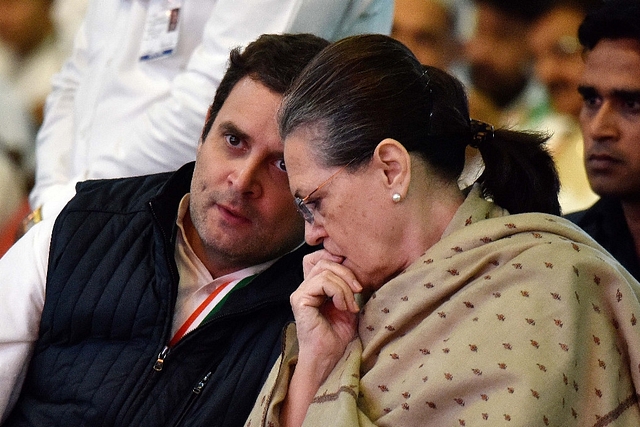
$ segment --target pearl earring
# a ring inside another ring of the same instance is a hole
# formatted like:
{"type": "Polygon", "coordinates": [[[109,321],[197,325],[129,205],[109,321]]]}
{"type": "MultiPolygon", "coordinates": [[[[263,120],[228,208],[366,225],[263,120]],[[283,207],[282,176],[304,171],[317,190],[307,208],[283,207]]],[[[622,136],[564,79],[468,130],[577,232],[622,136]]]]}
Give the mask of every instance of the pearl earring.
{"type": "Polygon", "coordinates": [[[402,196],[398,193],[394,193],[392,196],[392,201],[395,203],[397,203],[401,201],[402,200],[402,196]]]}

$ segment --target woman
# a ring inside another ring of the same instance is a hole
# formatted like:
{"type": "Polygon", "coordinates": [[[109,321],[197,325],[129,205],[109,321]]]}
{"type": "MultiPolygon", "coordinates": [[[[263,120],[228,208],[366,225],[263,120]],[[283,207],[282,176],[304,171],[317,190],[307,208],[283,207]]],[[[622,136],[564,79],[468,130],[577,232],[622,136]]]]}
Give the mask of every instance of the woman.
{"type": "Polygon", "coordinates": [[[269,379],[247,425],[330,426],[377,425],[396,426],[533,425],[640,425],[637,392],[640,376],[639,284],[588,236],[558,216],[558,183],[553,164],[543,147],[545,137],[497,129],[469,119],[464,89],[457,80],[436,68],[421,66],[406,47],[384,35],[350,37],[327,47],[305,70],[282,104],[280,122],[291,189],[306,223],[306,241],[325,247],[305,258],[305,281],[291,297],[297,327],[287,330],[284,354],[269,379]],[[456,183],[464,167],[466,146],[477,147],[486,167],[474,187],[461,191],[456,183]],[[355,294],[362,296],[360,311],[355,294]]]}

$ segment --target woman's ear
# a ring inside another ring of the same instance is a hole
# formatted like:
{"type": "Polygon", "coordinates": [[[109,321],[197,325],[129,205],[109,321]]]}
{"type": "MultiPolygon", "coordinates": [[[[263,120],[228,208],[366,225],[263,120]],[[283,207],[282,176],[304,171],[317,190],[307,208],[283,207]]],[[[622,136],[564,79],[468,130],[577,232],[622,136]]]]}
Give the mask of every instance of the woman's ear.
{"type": "Polygon", "coordinates": [[[384,176],[385,184],[393,193],[397,193],[404,198],[407,193],[411,176],[411,158],[405,147],[395,139],[387,138],[380,142],[377,146],[373,154],[373,163],[379,167],[384,176]]]}

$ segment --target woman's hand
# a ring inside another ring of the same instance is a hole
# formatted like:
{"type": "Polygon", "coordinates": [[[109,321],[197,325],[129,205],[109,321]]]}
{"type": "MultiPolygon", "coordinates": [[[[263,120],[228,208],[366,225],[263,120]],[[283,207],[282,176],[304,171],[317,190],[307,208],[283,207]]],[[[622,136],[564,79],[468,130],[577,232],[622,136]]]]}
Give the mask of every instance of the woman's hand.
{"type": "Polygon", "coordinates": [[[343,258],[335,256],[323,249],[306,256],[303,262],[305,280],[291,296],[290,300],[295,318],[300,351],[298,360],[309,357],[317,360],[316,364],[328,366],[316,366],[316,368],[325,368],[327,376],[341,357],[346,347],[356,334],[358,308],[354,295],[362,290],[352,271],[340,264],[343,258]]]}
{"type": "Polygon", "coordinates": [[[281,423],[286,426],[297,426],[301,425],[309,405],[317,391],[340,359],[349,343],[356,335],[358,306],[353,295],[363,290],[353,273],[341,264],[343,258],[335,256],[323,249],[306,256],[303,262],[305,279],[298,289],[292,294],[290,299],[296,323],[299,346],[298,360],[281,413],[281,423]]]}

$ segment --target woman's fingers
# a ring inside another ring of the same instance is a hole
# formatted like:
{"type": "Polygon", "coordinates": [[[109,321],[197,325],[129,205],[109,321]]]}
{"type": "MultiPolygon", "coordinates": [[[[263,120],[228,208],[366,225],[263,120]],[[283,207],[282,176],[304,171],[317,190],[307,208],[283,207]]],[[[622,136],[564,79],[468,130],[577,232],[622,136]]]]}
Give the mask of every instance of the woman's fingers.
{"type": "Polygon", "coordinates": [[[324,249],[321,249],[305,256],[303,259],[303,270],[305,278],[320,260],[327,260],[339,264],[343,261],[342,257],[334,255],[324,249]]]}
{"type": "Polygon", "coordinates": [[[331,299],[334,305],[337,309],[354,313],[358,312],[359,308],[355,300],[354,293],[362,289],[358,286],[354,285],[353,280],[352,273],[342,266],[331,262],[332,265],[309,278],[305,280],[295,292],[291,296],[291,302],[295,312],[296,307],[313,307],[318,308],[325,303],[327,299],[331,299]],[[345,281],[345,276],[348,281],[345,281]]]}
{"type": "Polygon", "coordinates": [[[326,271],[331,271],[337,276],[341,278],[349,287],[353,293],[358,293],[362,291],[362,287],[351,270],[342,265],[343,257],[336,256],[323,249],[315,252],[306,256],[303,261],[304,274],[306,280],[313,278],[313,277],[326,271]]]}

